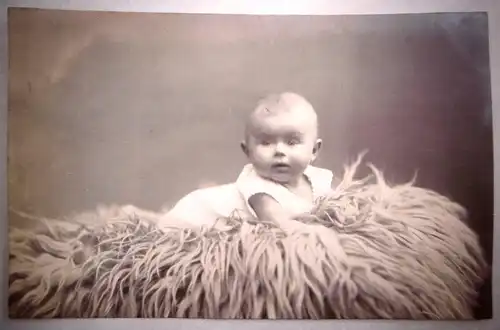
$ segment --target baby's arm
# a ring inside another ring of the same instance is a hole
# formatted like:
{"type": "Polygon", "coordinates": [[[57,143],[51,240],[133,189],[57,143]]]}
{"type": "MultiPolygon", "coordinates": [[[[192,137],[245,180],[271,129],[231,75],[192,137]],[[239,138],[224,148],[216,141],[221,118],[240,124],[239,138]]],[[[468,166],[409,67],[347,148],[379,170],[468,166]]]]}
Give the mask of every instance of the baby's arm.
{"type": "Polygon", "coordinates": [[[289,231],[309,231],[309,228],[305,224],[293,219],[290,213],[285,210],[273,197],[265,193],[256,193],[248,198],[248,203],[255,213],[258,219],[263,222],[271,222],[279,226],[281,229],[289,231]]]}
{"type": "Polygon", "coordinates": [[[246,166],[236,182],[238,190],[254,217],[263,222],[272,222],[283,228],[295,227],[295,224],[301,224],[300,222],[293,219],[293,215],[279,202],[278,198],[283,195],[285,188],[270,182],[260,177],[253,171],[251,167],[246,166]]]}
{"type": "Polygon", "coordinates": [[[280,189],[284,189],[260,177],[257,174],[251,165],[246,165],[236,181],[236,186],[249,210],[254,217],[262,221],[277,222],[281,219],[288,217],[287,213],[276,198],[276,197],[280,195],[280,189]]]}
{"type": "Polygon", "coordinates": [[[248,203],[255,213],[255,214],[260,221],[279,223],[285,220],[289,220],[291,217],[283,208],[273,197],[268,194],[264,193],[258,193],[251,195],[248,199],[248,203]]]}

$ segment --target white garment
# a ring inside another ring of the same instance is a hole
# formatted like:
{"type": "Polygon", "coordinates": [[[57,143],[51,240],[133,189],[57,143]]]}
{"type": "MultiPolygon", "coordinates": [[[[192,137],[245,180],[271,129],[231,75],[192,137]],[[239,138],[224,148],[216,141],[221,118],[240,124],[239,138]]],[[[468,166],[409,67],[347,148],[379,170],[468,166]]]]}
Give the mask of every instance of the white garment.
{"type": "MultiPolygon", "coordinates": [[[[253,194],[261,192],[269,194],[290,212],[303,213],[311,209],[313,205],[297,196],[284,187],[271,181],[263,179],[256,174],[251,164],[244,167],[236,182],[207,188],[198,189],[186,195],[178,201],[176,205],[160,219],[159,226],[166,224],[171,219],[188,223],[198,226],[213,226],[219,218],[226,218],[235,213],[243,219],[256,217],[248,202],[248,198],[253,194]]],[[[309,166],[304,173],[311,183],[315,199],[327,193],[331,188],[333,173],[325,169],[309,166]]]]}
{"type": "Polygon", "coordinates": [[[258,175],[252,165],[248,164],[243,169],[236,182],[237,187],[241,194],[245,202],[246,207],[253,216],[256,216],[255,213],[248,203],[249,198],[253,195],[259,193],[266,193],[272,197],[284,208],[293,215],[298,215],[310,211],[313,207],[316,199],[326,194],[330,191],[333,177],[333,173],[331,171],[317,167],[309,166],[305,169],[304,174],[310,183],[312,188],[313,196],[313,201],[309,201],[296,195],[284,186],[269,180],[265,179],[258,175]]]}

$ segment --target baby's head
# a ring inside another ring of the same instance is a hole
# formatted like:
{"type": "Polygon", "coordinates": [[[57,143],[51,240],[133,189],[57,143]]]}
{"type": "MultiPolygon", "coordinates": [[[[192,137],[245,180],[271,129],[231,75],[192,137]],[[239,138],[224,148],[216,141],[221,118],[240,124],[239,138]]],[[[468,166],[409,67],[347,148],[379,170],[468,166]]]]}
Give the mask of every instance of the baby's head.
{"type": "Polygon", "coordinates": [[[258,174],[265,178],[284,184],[292,183],[302,175],[307,166],[315,160],[321,146],[321,141],[318,137],[318,121],[316,113],[311,104],[303,97],[294,93],[287,92],[283,93],[270,95],[259,101],[257,105],[248,118],[245,129],[245,139],[242,143],[242,148],[249,160],[254,166],[258,174]]]}

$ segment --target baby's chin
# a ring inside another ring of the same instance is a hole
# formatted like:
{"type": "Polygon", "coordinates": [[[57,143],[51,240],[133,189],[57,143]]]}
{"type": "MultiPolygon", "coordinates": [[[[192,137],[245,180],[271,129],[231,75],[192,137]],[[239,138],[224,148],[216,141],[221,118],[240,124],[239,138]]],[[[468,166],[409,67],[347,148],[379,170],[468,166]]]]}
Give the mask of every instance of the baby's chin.
{"type": "Polygon", "coordinates": [[[283,173],[274,173],[264,176],[267,179],[276,183],[285,185],[293,181],[293,177],[291,175],[283,173]]]}
{"type": "Polygon", "coordinates": [[[265,169],[257,168],[257,174],[261,177],[265,179],[273,182],[279,184],[285,185],[293,182],[296,176],[292,168],[284,169],[279,169],[267,168],[265,169]]]}

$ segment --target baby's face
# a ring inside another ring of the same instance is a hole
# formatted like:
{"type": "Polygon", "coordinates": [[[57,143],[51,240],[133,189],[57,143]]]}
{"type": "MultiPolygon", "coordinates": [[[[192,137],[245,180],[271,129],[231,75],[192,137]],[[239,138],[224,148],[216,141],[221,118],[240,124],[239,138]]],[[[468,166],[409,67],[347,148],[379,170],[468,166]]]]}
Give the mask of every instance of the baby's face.
{"type": "Polygon", "coordinates": [[[251,126],[247,142],[247,155],[250,161],[254,166],[258,174],[263,177],[282,184],[291,183],[302,175],[307,166],[315,159],[319,146],[319,140],[316,139],[316,120],[309,118],[298,113],[285,113],[283,114],[256,119],[251,126]]]}

